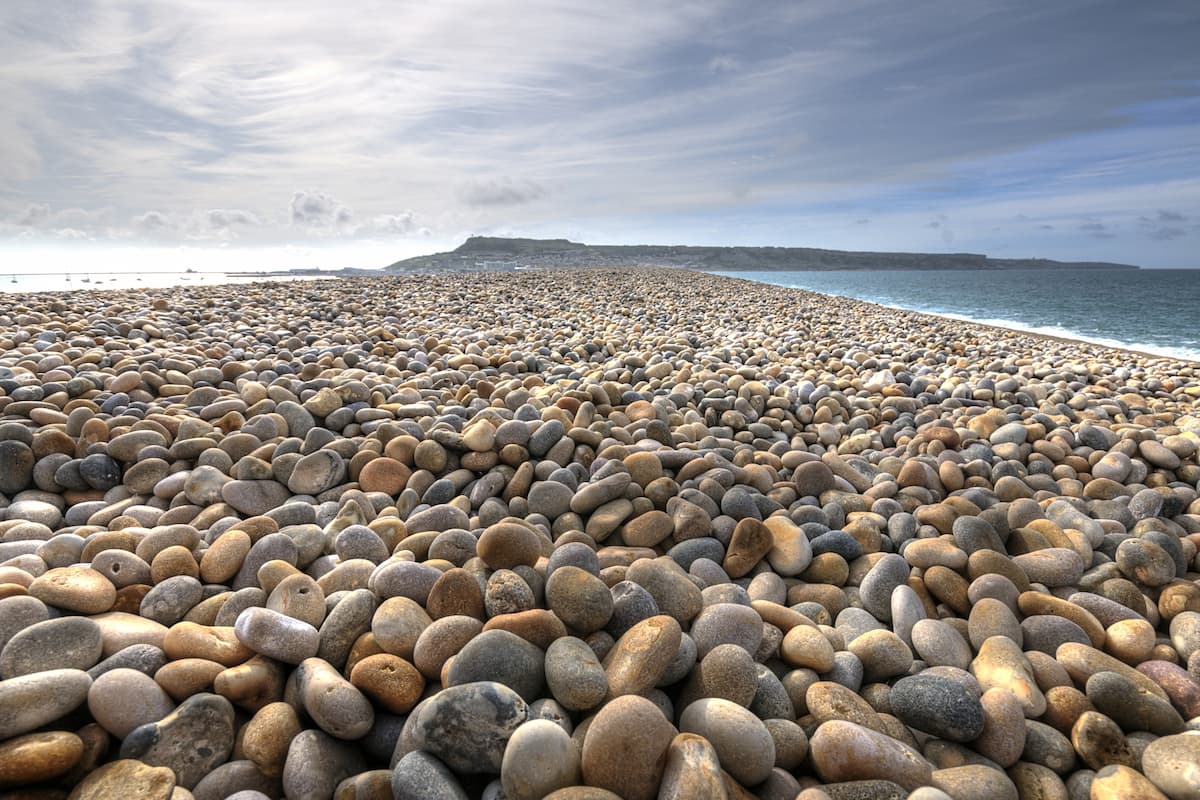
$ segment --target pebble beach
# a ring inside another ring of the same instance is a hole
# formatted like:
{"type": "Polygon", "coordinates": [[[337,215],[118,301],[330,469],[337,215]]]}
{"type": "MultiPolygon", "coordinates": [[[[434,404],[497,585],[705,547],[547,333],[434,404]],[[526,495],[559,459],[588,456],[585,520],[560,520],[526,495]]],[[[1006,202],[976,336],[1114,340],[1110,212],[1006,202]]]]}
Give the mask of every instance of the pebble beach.
{"type": "Polygon", "coordinates": [[[0,295],[0,798],[155,800],[459,800],[836,800],[1199,799],[1200,789],[1200,364],[891,309],[854,300],[675,269],[579,269],[0,295]]]}

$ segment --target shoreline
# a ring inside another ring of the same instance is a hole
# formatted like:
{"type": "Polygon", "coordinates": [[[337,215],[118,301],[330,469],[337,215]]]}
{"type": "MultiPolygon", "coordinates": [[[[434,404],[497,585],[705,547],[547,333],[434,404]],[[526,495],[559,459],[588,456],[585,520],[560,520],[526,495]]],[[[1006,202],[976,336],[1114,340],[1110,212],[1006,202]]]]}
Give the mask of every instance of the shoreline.
{"type": "MultiPolygon", "coordinates": [[[[1193,359],[1092,340],[1082,336],[1065,336],[975,321],[958,315],[925,311],[871,301],[855,297],[772,283],[739,276],[726,275],[717,270],[676,267],[635,266],[631,267],[584,266],[566,268],[544,267],[516,270],[479,270],[384,273],[378,276],[357,273],[348,275],[283,272],[264,275],[253,273],[217,273],[236,280],[224,282],[109,288],[101,284],[93,287],[33,292],[7,292],[0,285],[0,300],[6,296],[28,294],[66,294],[80,292],[164,291],[172,289],[201,289],[235,285],[248,287],[275,282],[320,281],[334,279],[348,281],[390,279],[480,276],[526,275],[536,273],[566,273],[615,270],[644,271],[663,270],[714,277],[853,302],[888,311],[921,316],[1037,340],[1095,348],[1098,354],[1106,352],[1128,355],[1139,360],[1160,360],[1200,366],[1200,358],[1193,359]]],[[[196,276],[209,276],[213,273],[200,272],[196,276]]],[[[821,270],[807,270],[814,274],[820,274],[821,270]]]]}

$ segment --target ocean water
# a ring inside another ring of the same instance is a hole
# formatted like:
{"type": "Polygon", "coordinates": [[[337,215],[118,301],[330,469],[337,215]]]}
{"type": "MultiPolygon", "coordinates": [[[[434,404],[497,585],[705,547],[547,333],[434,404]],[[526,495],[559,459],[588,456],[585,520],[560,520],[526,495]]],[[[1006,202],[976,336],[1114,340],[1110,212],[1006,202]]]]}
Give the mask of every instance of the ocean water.
{"type": "Polygon", "coordinates": [[[882,305],[1026,331],[1076,339],[1167,356],[1200,361],[1200,269],[1122,271],[1113,270],[912,271],[722,271],[717,274],[869,301],[882,305]]]}

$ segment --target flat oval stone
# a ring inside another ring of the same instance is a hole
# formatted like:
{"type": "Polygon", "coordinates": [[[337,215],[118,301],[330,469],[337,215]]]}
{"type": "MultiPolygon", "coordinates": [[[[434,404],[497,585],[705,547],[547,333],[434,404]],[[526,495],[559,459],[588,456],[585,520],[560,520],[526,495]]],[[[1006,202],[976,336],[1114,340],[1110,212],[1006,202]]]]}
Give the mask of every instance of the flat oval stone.
{"type": "Polygon", "coordinates": [[[151,766],[134,759],[120,759],[101,766],[86,776],[71,792],[69,800],[125,800],[136,797],[140,800],[170,800],[176,787],[176,777],[170,768],[151,766]]]}
{"type": "Polygon", "coordinates": [[[117,738],[123,739],[137,727],[160,720],[175,708],[175,704],[159,684],[151,677],[133,669],[119,668],[107,672],[95,679],[88,693],[88,708],[96,722],[117,738]]]}
{"type": "Polygon", "coordinates": [[[825,781],[834,782],[880,779],[891,780],[910,791],[931,784],[933,771],[932,766],[916,750],[886,735],[849,722],[836,720],[821,723],[810,740],[810,759],[818,775],[825,781]]]}
{"type": "Polygon", "coordinates": [[[977,695],[957,681],[937,675],[925,673],[898,680],[893,686],[889,698],[893,714],[911,727],[950,741],[967,742],[975,739],[983,732],[984,722],[983,708],[977,695]]]}
{"type": "Polygon", "coordinates": [[[72,566],[52,569],[35,578],[27,590],[30,595],[41,600],[48,605],[85,615],[102,613],[111,609],[116,601],[116,588],[103,574],[89,567],[72,566]]]}
{"type": "Polygon", "coordinates": [[[0,652],[0,678],[6,679],[49,669],[75,669],[88,670],[100,660],[103,650],[100,628],[94,621],[85,617],[62,617],[32,624],[13,636],[0,652]]]}
{"type": "Polygon", "coordinates": [[[680,731],[700,735],[707,739],[715,749],[722,768],[744,786],[755,786],[768,778],[775,764],[774,740],[761,720],[745,708],[728,700],[711,697],[697,700],[686,707],[680,717],[680,731]]]}
{"type": "Polygon", "coordinates": [[[657,796],[666,761],[667,749],[678,732],[652,702],[637,695],[622,695],[609,702],[596,714],[588,728],[582,746],[582,773],[585,784],[607,790],[626,800],[651,800],[657,796]]]}
{"type": "Polygon", "coordinates": [[[337,787],[344,779],[367,770],[366,762],[358,747],[335,739],[322,731],[310,729],[299,733],[291,741],[282,775],[284,794],[290,800],[326,800],[333,797],[337,787]]]}
{"type": "Polygon", "coordinates": [[[235,732],[233,707],[227,699],[218,695],[204,693],[193,696],[160,721],[142,725],[132,731],[123,741],[120,750],[121,758],[134,758],[153,766],[166,766],[173,770],[180,786],[190,789],[217,766],[226,761],[233,749],[235,732]]]}
{"type": "Polygon", "coordinates": [[[455,776],[446,765],[428,753],[419,750],[407,753],[393,768],[391,788],[395,798],[428,798],[428,800],[468,800],[469,796],[463,789],[455,776]]]}
{"type": "Polygon", "coordinates": [[[416,716],[412,731],[414,745],[433,754],[456,773],[470,774],[481,773],[499,774],[504,752],[511,735],[527,718],[527,705],[515,691],[497,682],[483,681],[448,687],[425,701],[413,712],[416,716]]]}
{"type": "Polygon", "coordinates": [[[1192,731],[1177,735],[1165,736],[1149,744],[1141,758],[1142,769],[1146,777],[1172,800],[1196,800],[1200,795],[1200,733],[1192,731]]]}
{"type": "Polygon", "coordinates": [[[536,533],[524,525],[512,522],[501,522],[487,528],[477,541],[477,555],[492,569],[510,569],[519,565],[533,566],[541,554],[541,541],[536,533]]]}
{"type": "Polygon", "coordinates": [[[516,729],[507,744],[502,761],[501,780],[505,795],[513,800],[540,800],[555,790],[578,784],[580,777],[580,755],[566,730],[550,720],[534,719],[526,722],[516,729]]]}
{"type": "Polygon", "coordinates": [[[316,657],[303,660],[294,673],[298,695],[305,711],[320,728],[333,737],[344,740],[354,740],[363,738],[374,723],[374,710],[370,701],[349,681],[325,661],[316,657]]]}
{"type": "Polygon", "coordinates": [[[0,786],[16,786],[33,784],[52,779],[66,773],[79,762],[84,753],[84,745],[79,736],[69,732],[56,731],[28,734],[0,743],[0,786]]]}
{"type": "Polygon", "coordinates": [[[253,651],[285,663],[298,664],[305,659],[316,655],[320,645],[320,636],[318,630],[307,623],[261,607],[251,607],[242,612],[238,617],[234,627],[238,640],[253,651]]]}
{"type": "Polygon", "coordinates": [[[83,703],[92,684],[92,679],[85,671],[73,669],[56,669],[33,673],[0,681],[0,740],[8,739],[34,730],[67,714],[83,703]]]}
{"type": "Polygon", "coordinates": [[[1112,672],[1102,671],[1091,675],[1086,681],[1086,694],[1097,710],[1113,719],[1125,732],[1146,731],[1161,736],[1183,732],[1185,721],[1168,701],[1143,691],[1125,676],[1112,672]]]}
{"type": "Polygon", "coordinates": [[[454,658],[446,675],[447,687],[484,681],[493,681],[514,690],[527,702],[532,702],[538,698],[545,684],[544,665],[545,653],[537,646],[506,630],[485,630],[468,642],[454,658]]]}
{"type": "Polygon", "coordinates": [[[581,711],[593,708],[601,703],[609,691],[606,673],[591,647],[583,640],[568,636],[554,640],[546,651],[544,663],[546,682],[553,697],[569,711],[581,711]]]}
{"type": "Polygon", "coordinates": [[[659,615],[636,624],[618,640],[603,662],[611,698],[628,694],[639,694],[655,686],[663,676],[678,653],[682,636],[682,630],[674,618],[664,615],[659,615]]]}

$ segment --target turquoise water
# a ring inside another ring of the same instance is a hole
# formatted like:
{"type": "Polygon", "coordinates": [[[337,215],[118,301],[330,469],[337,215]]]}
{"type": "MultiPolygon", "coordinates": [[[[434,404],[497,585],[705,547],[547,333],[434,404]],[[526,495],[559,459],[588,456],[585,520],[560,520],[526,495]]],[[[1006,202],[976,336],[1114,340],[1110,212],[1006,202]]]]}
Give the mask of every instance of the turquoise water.
{"type": "Polygon", "coordinates": [[[1119,271],[1098,270],[926,271],[807,271],[785,272],[753,271],[722,271],[717,274],[865,300],[883,305],[999,326],[1145,351],[1172,357],[1200,360],[1200,269],[1119,271]]]}

